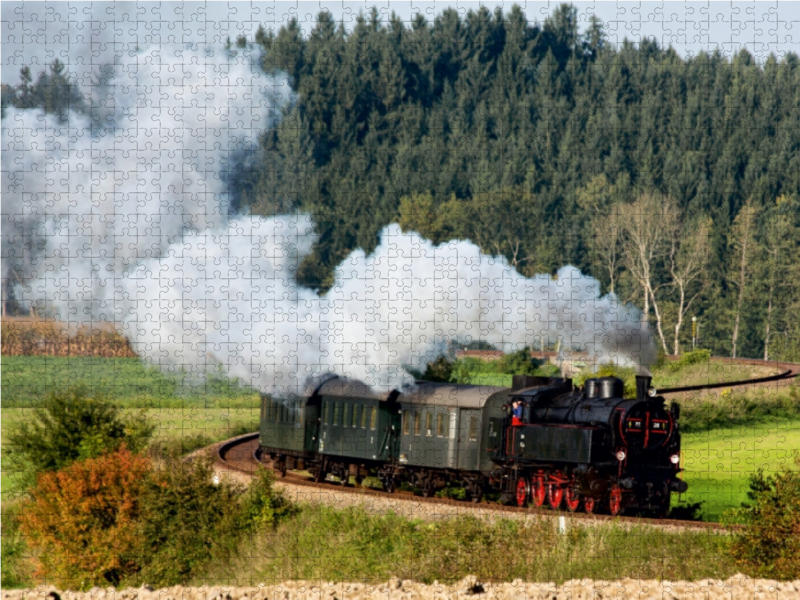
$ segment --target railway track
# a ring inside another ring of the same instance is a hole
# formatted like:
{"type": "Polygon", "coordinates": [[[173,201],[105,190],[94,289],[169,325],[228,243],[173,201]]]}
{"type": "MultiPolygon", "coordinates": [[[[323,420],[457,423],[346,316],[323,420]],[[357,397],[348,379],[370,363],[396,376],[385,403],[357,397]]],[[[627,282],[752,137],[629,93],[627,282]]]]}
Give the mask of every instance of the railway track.
{"type": "MultiPolygon", "coordinates": [[[[508,515],[535,515],[547,517],[566,516],[574,520],[598,522],[611,521],[619,523],[642,524],[657,526],[665,528],[696,529],[713,531],[730,530],[719,523],[715,523],[669,519],[654,519],[638,517],[613,517],[609,515],[575,513],[504,505],[497,503],[484,502],[477,504],[445,498],[427,498],[401,491],[390,494],[379,490],[357,486],[344,486],[340,483],[322,482],[316,483],[309,477],[290,471],[281,480],[285,483],[335,495],[343,493],[361,495],[365,501],[372,497],[378,497],[400,502],[456,507],[462,511],[473,509],[508,515]]],[[[800,376],[800,364],[742,359],[714,358],[715,363],[736,364],[747,366],[774,366],[776,374],[765,377],[712,384],[662,389],[657,392],[664,395],[685,393],[707,389],[717,389],[741,386],[790,385],[796,377],[800,376]]],[[[262,461],[258,447],[258,432],[224,441],[217,449],[217,461],[223,468],[233,470],[251,477],[259,466],[271,467],[268,461],[262,461]]]]}
{"type": "MultiPolygon", "coordinates": [[[[319,497],[321,492],[332,497],[342,493],[361,495],[366,503],[371,498],[382,498],[397,503],[414,503],[418,505],[428,505],[435,510],[436,506],[457,508],[460,513],[473,511],[490,512],[500,516],[537,516],[555,518],[562,516],[569,519],[595,523],[606,522],[624,523],[634,525],[648,525],[666,528],[718,531],[729,529],[718,523],[714,523],[668,519],[656,519],[637,517],[613,517],[609,515],[577,513],[511,506],[490,502],[473,503],[446,498],[427,498],[415,495],[411,492],[399,491],[391,494],[380,490],[358,486],[344,486],[340,483],[326,482],[315,483],[311,478],[290,471],[280,481],[289,485],[307,488],[319,497]]],[[[217,453],[218,464],[224,468],[233,470],[249,476],[253,475],[260,466],[270,467],[269,462],[262,462],[258,449],[258,433],[251,433],[220,444],[217,453]]]]}

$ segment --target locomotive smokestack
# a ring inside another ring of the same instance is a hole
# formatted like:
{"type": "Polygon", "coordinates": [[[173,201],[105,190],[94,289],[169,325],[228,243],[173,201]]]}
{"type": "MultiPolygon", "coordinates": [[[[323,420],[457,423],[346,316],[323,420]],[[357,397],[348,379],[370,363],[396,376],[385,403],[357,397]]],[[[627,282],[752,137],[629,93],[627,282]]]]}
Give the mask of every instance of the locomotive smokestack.
{"type": "Polygon", "coordinates": [[[645,375],[636,375],[636,385],[637,395],[636,393],[637,400],[641,401],[647,399],[648,395],[648,391],[651,386],[652,377],[645,375]]]}

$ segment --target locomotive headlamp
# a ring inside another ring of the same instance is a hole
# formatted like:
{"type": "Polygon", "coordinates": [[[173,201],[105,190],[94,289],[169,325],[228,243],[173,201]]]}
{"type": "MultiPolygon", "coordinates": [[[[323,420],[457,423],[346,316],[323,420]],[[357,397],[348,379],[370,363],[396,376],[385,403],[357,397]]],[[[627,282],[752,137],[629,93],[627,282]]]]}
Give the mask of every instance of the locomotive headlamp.
{"type": "Polygon", "coordinates": [[[679,454],[673,454],[672,456],[671,454],[670,460],[673,464],[677,465],[680,461],[680,457],[679,454]]]}
{"type": "Polygon", "coordinates": [[[657,391],[656,389],[651,387],[651,388],[648,389],[647,394],[648,396],[652,398],[656,396],[657,395],[657,391]]]}
{"type": "Polygon", "coordinates": [[[626,456],[626,454],[625,450],[620,450],[618,451],[617,451],[615,457],[616,455],[617,460],[621,462],[625,460],[626,456]]]}

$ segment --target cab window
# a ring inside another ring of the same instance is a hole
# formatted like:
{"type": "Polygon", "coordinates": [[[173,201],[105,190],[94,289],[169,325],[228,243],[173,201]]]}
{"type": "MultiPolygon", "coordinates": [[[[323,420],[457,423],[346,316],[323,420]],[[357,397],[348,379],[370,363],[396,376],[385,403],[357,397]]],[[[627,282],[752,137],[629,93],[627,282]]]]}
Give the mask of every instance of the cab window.
{"type": "Polygon", "coordinates": [[[421,433],[421,413],[418,411],[414,411],[414,435],[418,437],[421,433]]]}
{"type": "Polygon", "coordinates": [[[329,424],[329,415],[330,411],[329,410],[330,403],[326,402],[325,401],[323,408],[323,413],[322,422],[325,424],[329,424]]]}
{"type": "Polygon", "coordinates": [[[341,424],[340,417],[340,410],[341,406],[339,402],[335,402],[333,405],[333,426],[337,426],[341,424]]]}
{"type": "Polygon", "coordinates": [[[361,427],[362,429],[366,429],[367,425],[367,420],[369,411],[367,406],[364,406],[362,410],[361,423],[361,427]]]}
{"type": "Polygon", "coordinates": [[[351,424],[352,428],[357,428],[358,426],[358,417],[359,409],[362,407],[359,405],[353,405],[352,416],[351,424]]]}
{"type": "Polygon", "coordinates": [[[425,422],[426,436],[429,437],[433,436],[433,415],[430,411],[426,411],[425,418],[425,422]]]}
{"type": "Polygon", "coordinates": [[[407,436],[410,432],[410,411],[407,410],[403,412],[403,434],[407,436]]]}
{"type": "Polygon", "coordinates": [[[370,428],[371,430],[375,430],[377,426],[377,407],[372,407],[370,424],[370,428]]]}
{"type": "Polygon", "coordinates": [[[351,413],[353,406],[349,404],[343,404],[343,419],[342,423],[343,427],[348,427],[350,423],[351,413]]]}

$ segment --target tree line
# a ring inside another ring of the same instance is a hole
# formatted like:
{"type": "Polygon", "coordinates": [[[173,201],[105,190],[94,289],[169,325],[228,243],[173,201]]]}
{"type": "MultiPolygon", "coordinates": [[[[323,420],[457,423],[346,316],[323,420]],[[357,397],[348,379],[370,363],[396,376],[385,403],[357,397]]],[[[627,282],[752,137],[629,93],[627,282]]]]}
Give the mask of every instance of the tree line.
{"type": "Polygon", "coordinates": [[[354,248],[374,249],[380,228],[394,221],[439,243],[453,238],[470,239],[488,253],[502,256],[525,275],[551,271],[570,263],[601,280],[603,289],[646,309],[660,350],[674,354],[691,346],[691,317],[698,318],[700,343],[716,354],[800,360],[799,292],[800,220],[800,62],[794,53],[758,64],[745,49],[729,60],[718,52],[686,58],[647,39],[616,48],[607,44],[599,18],[579,32],[576,9],[563,4],[541,23],[530,23],[517,5],[507,13],[480,8],[465,15],[446,9],[430,24],[421,16],[408,26],[394,15],[384,24],[376,10],[358,17],[351,30],[322,12],[308,33],[292,20],[276,32],[260,30],[255,38],[266,71],[285,71],[298,95],[278,127],[264,135],[260,168],[242,186],[241,202],[260,215],[302,209],[315,213],[321,240],[299,271],[304,284],[324,290],[330,285],[333,267],[354,248]]]}
{"type": "MultiPolygon", "coordinates": [[[[331,286],[334,267],[355,248],[375,249],[380,229],[394,221],[439,243],[453,238],[470,239],[487,253],[502,256],[527,276],[572,264],[599,279],[604,290],[646,309],[660,350],[671,354],[691,347],[691,317],[699,319],[699,344],[721,355],[800,360],[800,260],[800,62],[795,54],[768,57],[760,64],[744,49],[730,59],[717,52],[684,58],[650,40],[608,45],[601,20],[593,17],[581,32],[575,8],[563,4],[541,23],[529,22],[521,8],[468,11],[444,10],[430,23],[420,15],[409,25],[393,14],[385,23],[375,8],[346,26],[323,11],[308,32],[294,19],[275,31],[261,28],[251,42],[240,38],[227,52],[259,51],[265,72],[286,74],[296,94],[273,129],[264,133],[255,163],[236,183],[236,207],[266,215],[298,210],[314,213],[320,239],[299,270],[300,283],[324,292],[331,286]]],[[[4,85],[4,105],[38,96],[4,85]]],[[[62,84],[56,97],[67,98],[73,89],[62,84]]]]}

